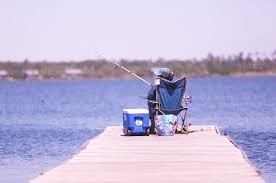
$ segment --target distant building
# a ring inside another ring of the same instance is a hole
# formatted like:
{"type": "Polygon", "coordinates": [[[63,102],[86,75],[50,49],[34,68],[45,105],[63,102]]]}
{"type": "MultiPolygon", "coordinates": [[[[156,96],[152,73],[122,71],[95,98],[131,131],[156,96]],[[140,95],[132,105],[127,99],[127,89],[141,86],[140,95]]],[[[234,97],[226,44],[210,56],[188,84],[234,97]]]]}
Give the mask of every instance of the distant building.
{"type": "Polygon", "coordinates": [[[24,70],[23,73],[23,78],[26,80],[41,79],[42,79],[42,77],[37,69],[26,69],[28,70],[24,70]]]}
{"type": "Polygon", "coordinates": [[[0,70],[0,80],[2,80],[9,79],[9,75],[7,71],[5,70],[0,70]]]}
{"type": "Polygon", "coordinates": [[[64,73],[63,78],[68,79],[77,79],[81,78],[81,77],[83,73],[84,72],[80,69],[74,68],[67,68],[64,73]]]}

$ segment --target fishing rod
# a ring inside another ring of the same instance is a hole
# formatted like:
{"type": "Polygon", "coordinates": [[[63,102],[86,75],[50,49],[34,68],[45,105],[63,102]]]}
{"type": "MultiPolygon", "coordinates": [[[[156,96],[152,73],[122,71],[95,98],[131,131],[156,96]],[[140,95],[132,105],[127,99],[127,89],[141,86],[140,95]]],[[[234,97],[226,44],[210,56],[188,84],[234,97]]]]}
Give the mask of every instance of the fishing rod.
{"type": "Polygon", "coordinates": [[[108,59],[100,54],[97,54],[105,60],[116,65],[130,74],[131,74],[145,83],[151,86],[153,85],[147,81],[136,74],[127,69],[118,63],[113,59],[108,59]]]}

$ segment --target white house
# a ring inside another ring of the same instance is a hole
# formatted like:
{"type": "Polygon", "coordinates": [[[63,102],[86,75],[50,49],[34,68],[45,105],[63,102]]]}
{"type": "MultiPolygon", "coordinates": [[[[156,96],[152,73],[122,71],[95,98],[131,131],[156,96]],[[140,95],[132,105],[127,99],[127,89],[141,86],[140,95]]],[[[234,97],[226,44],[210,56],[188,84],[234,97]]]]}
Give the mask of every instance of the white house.
{"type": "Polygon", "coordinates": [[[28,70],[24,70],[23,73],[23,77],[25,80],[34,79],[42,79],[42,77],[37,69],[26,69],[28,70]]]}
{"type": "Polygon", "coordinates": [[[5,79],[9,78],[9,75],[7,71],[5,70],[0,70],[0,81],[1,79],[5,79]]]}
{"type": "Polygon", "coordinates": [[[63,78],[68,79],[77,79],[82,77],[80,76],[84,73],[83,72],[81,69],[73,68],[68,68],[66,69],[65,69],[63,78]]]}

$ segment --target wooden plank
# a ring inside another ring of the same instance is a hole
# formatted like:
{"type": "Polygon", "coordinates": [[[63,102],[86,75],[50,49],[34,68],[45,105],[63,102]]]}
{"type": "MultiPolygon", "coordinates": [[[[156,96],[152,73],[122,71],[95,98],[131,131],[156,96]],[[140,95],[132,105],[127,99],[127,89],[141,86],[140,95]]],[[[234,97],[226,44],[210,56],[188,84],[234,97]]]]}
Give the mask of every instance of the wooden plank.
{"type": "Polygon", "coordinates": [[[61,165],[41,175],[30,181],[32,183],[58,183],[63,182],[67,183],[118,182],[122,183],[133,182],[162,182],[172,182],[176,183],[181,182],[242,182],[259,183],[264,181],[239,148],[238,148],[225,136],[221,136],[215,126],[206,125],[208,126],[194,126],[189,129],[195,131],[187,135],[178,135],[162,137],[154,135],[146,136],[135,136],[127,137],[122,135],[121,127],[107,127],[103,133],[87,142],[86,148],[61,165]]]}

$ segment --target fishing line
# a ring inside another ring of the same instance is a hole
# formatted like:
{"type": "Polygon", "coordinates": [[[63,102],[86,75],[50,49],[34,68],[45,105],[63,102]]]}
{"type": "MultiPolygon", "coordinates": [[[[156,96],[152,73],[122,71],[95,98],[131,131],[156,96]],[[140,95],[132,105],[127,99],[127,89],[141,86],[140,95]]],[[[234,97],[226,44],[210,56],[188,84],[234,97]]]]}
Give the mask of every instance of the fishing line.
{"type": "Polygon", "coordinates": [[[121,65],[113,59],[108,59],[102,55],[98,53],[97,54],[97,55],[107,61],[116,65],[130,74],[134,76],[145,83],[151,86],[153,85],[147,81],[131,71],[127,69],[121,65]]]}

